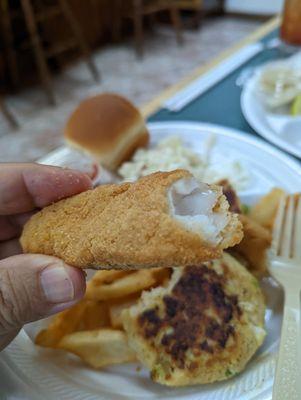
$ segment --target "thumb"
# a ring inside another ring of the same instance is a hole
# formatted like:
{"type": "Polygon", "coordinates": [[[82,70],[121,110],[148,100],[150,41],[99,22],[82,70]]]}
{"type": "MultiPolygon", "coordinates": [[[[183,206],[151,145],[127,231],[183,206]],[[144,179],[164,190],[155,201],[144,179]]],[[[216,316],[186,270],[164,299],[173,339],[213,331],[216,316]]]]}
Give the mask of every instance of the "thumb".
{"type": "Polygon", "coordinates": [[[84,295],[85,289],[85,276],[82,270],[67,265],[61,260],[57,258],[48,256],[31,254],[19,255],[7,258],[0,261],[0,351],[13,338],[24,324],[50,315],[69,307],[77,302],[84,295]]]}

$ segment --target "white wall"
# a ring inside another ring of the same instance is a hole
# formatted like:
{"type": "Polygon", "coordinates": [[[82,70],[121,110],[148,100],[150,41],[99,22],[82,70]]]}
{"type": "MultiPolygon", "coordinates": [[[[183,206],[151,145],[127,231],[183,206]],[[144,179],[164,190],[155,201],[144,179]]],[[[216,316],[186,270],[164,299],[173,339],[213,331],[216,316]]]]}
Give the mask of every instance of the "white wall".
{"type": "Polygon", "coordinates": [[[230,12],[234,12],[252,14],[269,15],[281,12],[284,0],[226,0],[226,11],[230,12]]]}

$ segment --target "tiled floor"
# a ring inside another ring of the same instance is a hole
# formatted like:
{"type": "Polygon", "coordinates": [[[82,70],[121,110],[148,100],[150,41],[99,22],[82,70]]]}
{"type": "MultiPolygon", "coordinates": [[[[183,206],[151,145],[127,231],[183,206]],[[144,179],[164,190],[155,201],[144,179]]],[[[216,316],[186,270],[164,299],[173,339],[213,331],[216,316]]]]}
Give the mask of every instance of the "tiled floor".
{"type": "Polygon", "coordinates": [[[104,48],[100,48],[94,55],[95,61],[102,74],[102,79],[100,83],[95,83],[90,76],[85,64],[79,62],[69,68],[61,75],[54,79],[54,85],[57,98],[57,107],[52,107],[47,104],[44,94],[40,88],[31,89],[17,96],[8,98],[8,104],[15,112],[21,124],[19,131],[13,132],[8,127],[0,114],[0,161],[24,161],[35,160],[63,143],[62,133],[65,122],[69,115],[80,100],[88,96],[104,91],[114,91],[125,95],[138,105],[144,104],[159,94],[162,90],[178,81],[195,68],[207,62],[219,53],[256,29],[263,21],[233,17],[216,17],[205,21],[201,29],[194,31],[186,30],[184,34],[185,41],[183,47],[177,47],[173,31],[168,28],[157,27],[153,32],[147,35],[145,43],[145,58],[141,61],[137,61],[130,40],[117,45],[110,45],[104,48]]]}

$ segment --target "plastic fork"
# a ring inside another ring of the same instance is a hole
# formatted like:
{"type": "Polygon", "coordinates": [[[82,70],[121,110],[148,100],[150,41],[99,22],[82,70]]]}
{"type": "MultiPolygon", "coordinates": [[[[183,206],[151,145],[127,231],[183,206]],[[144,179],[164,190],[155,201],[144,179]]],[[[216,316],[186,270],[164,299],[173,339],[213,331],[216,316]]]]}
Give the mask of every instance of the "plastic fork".
{"type": "Polygon", "coordinates": [[[274,227],[272,244],[269,254],[269,270],[271,274],[282,286],[284,290],[284,306],[281,336],[279,352],[273,391],[273,400],[301,400],[301,380],[300,343],[301,339],[300,332],[300,300],[301,278],[301,195],[291,195],[282,197],[279,205],[274,227]]]}

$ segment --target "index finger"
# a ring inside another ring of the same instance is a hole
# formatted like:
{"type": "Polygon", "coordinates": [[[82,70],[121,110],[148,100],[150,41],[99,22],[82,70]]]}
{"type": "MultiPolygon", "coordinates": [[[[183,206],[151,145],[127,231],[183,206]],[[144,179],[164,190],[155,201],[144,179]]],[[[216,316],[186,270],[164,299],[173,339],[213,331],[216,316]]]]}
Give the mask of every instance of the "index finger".
{"type": "Polygon", "coordinates": [[[78,171],[30,163],[5,163],[0,165],[0,215],[8,215],[27,212],[37,208],[41,208],[59,200],[92,188],[92,182],[88,176],[78,171]]]}

